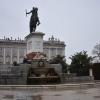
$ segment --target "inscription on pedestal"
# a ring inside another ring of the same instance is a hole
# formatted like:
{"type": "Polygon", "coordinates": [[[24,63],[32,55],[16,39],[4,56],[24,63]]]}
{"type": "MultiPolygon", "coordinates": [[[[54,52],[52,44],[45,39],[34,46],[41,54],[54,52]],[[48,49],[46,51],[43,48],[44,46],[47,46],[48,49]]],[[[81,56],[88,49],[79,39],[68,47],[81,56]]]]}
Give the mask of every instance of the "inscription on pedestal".
{"type": "Polygon", "coordinates": [[[26,37],[27,43],[27,55],[28,53],[37,52],[43,52],[43,36],[44,34],[40,32],[35,32],[30,34],[26,37]]]}

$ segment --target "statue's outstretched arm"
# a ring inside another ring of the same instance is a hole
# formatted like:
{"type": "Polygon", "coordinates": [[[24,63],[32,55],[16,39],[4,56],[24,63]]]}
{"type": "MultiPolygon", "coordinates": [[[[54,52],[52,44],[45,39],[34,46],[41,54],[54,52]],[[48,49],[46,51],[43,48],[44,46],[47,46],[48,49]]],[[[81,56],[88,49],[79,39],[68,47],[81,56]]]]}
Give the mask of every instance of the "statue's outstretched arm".
{"type": "Polygon", "coordinates": [[[29,14],[33,12],[31,10],[30,12],[26,12],[26,14],[29,14]]]}

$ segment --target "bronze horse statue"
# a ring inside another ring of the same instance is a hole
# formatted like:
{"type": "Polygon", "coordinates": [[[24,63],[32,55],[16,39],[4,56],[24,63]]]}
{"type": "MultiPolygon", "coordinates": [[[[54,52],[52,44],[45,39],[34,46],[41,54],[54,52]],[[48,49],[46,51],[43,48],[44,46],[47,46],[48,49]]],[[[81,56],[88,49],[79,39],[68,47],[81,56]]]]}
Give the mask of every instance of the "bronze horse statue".
{"type": "Polygon", "coordinates": [[[30,20],[30,33],[35,32],[36,28],[36,26],[40,24],[40,22],[38,16],[38,8],[34,7],[33,8],[30,12],[27,12],[26,10],[26,15],[32,13],[30,20]]]}

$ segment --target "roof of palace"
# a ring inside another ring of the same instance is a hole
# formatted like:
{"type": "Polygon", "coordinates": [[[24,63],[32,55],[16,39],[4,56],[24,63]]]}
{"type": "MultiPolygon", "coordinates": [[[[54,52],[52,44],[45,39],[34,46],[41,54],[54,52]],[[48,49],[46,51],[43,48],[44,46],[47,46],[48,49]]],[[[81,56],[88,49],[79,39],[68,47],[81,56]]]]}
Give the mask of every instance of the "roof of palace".
{"type": "MultiPolygon", "coordinates": [[[[23,40],[19,38],[15,39],[12,39],[12,37],[8,38],[3,37],[5,38],[4,39],[0,39],[0,44],[7,44],[5,45],[10,44],[8,45],[13,44],[21,44],[26,45],[26,40],[23,40]]],[[[55,38],[53,36],[47,40],[44,40],[44,42],[45,46],[49,46],[47,45],[52,46],[53,45],[54,46],[55,45],[66,46],[64,41],[60,41],[59,39],[55,38]]]]}

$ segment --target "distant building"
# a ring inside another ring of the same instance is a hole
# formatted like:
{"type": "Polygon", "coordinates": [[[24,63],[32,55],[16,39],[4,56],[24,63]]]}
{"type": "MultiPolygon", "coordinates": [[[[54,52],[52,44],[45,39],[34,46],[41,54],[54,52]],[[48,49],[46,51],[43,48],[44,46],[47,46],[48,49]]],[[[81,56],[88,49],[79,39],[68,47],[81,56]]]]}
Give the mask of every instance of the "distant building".
{"type": "MultiPolygon", "coordinates": [[[[21,63],[23,62],[23,58],[25,57],[27,49],[26,46],[26,41],[24,40],[18,39],[20,38],[13,40],[11,36],[11,38],[5,38],[4,36],[4,39],[0,39],[0,64],[12,64],[15,60],[17,63],[21,63]]],[[[48,60],[56,56],[57,55],[65,56],[65,43],[57,39],[55,39],[52,35],[52,37],[47,40],[49,41],[44,41],[43,46],[43,51],[46,55],[48,60]]]]}
{"type": "Polygon", "coordinates": [[[49,41],[44,41],[43,48],[44,53],[46,54],[48,59],[50,59],[56,56],[57,55],[65,56],[65,43],[59,40],[60,39],[55,39],[52,35],[52,37],[47,40],[49,41]]]}

